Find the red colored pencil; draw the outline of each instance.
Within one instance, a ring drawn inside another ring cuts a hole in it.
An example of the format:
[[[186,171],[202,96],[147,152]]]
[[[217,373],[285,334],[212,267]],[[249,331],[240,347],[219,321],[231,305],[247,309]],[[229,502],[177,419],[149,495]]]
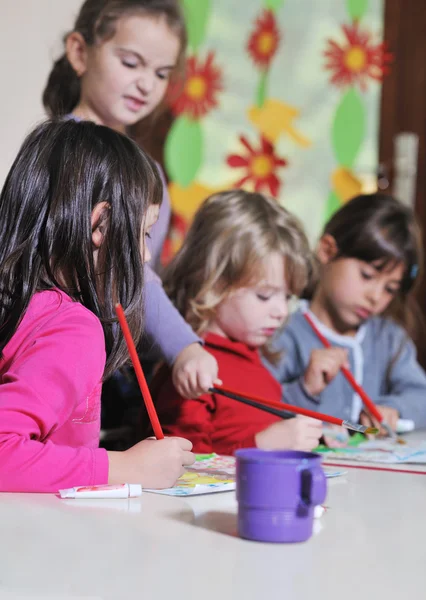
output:
[[[389,434],[393,437],[394,433],[384,419],[377,407],[362,387],[358,384],[350,371],[346,367],[342,367],[341,370],[343,374],[355,392],[359,395],[367,409],[376,420],[386,429]],[[304,316],[314,332],[326,349],[331,347],[330,343],[320,331],[310,316],[305,311]]]
[[[118,319],[127,345],[142,395],[150,420],[155,436],[159,440],[164,438],[164,436],[152,399],[142,368],[130,330],[121,304],[117,304],[115,306]]]
[[[356,431],[363,433],[369,433],[373,434],[378,432],[378,430],[374,428],[369,428],[362,425],[352,423],[343,419],[285,403],[268,400],[259,397],[246,394],[242,394],[224,387],[217,387],[211,388],[211,391],[237,400],[239,398],[251,400],[259,405],[258,409],[262,406],[274,408],[279,410],[311,417],[315,419],[344,427]]]

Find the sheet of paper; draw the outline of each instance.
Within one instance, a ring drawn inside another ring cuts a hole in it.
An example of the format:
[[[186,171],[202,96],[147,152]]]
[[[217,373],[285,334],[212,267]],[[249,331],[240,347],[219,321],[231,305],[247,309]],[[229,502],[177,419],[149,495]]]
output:
[[[231,456],[224,456],[213,453],[211,454],[200,454],[196,455],[196,462],[192,466],[187,468],[186,472],[178,481],[174,487],[161,490],[143,490],[164,495],[185,496],[189,496],[229,491],[235,490],[236,464],[235,458]],[[325,473],[327,478],[339,477],[347,472],[345,470],[333,468],[324,468]]]
[[[236,489],[235,477],[224,474],[217,474],[212,472],[192,471],[188,470],[177,482],[174,487],[160,490],[155,490],[147,489],[146,491],[165,495],[180,496],[189,496],[221,492],[232,491]]]
[[[196,454],[196,462],[187,469],[190,471],[197,471],[195,472],[204,471],[232,476],[235,480],[236,468],[236,459],[232,456],[224,456],[214,453],[210,454]]]
[[[200,471],[200,470],[220,474],[226,474],[235,478],[236,472],[236,462],[234,457],[214,454],[208,455],[198,455],[195,464],[188,468],[189,470]],[[348,472],[342,469],[338,470],[330,467],[326,468],[323,467],[327,478],[331,478],[338,477]]]
[[[426,464],[426,440],[415,445],[402,445],[389,440],[374,440],[363,443],[356,447],[336,448],[324,450],[320,453],[324,456],[325,465],[328,459],[333,462],[337,460],[345,460],[366,462],[392,464]]]

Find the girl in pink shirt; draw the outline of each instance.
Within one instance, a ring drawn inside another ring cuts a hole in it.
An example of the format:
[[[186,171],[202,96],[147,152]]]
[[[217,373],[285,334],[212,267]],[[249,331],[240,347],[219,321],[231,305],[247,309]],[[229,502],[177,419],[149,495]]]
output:
[[[59,488],[108,483],[135,482],[147,487],[169,487],[181,475],[184,466],[193,462],[190,442],[179,438],[143,441],[125,452],[108,452],[98,447],[100,422],[100,397],[102,380],[128,360],[126,347],[115,317],[114,304],[120,301],[124,307],[134,339],[138,343],[143,329],[143,262],[150,259],[145,240],[158,216],[162,193],[161,184],[155,165],[130,139],[111,129],[91,123],[68,121],[43,123],[27,137],[12,167],[0,196],[0,379],[0,492],[56,492]]]

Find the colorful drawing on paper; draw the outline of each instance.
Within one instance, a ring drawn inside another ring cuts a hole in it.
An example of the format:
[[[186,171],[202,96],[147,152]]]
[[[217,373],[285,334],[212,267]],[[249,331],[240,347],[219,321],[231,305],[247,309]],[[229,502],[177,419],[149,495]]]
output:
[[[179,479],[174,487],[161,490],[145,490],[165,495],[180,496],[189,496],[213,493],[231,491],[235,490],[235,476],[213,472],[193,471],[187,470]]]
[[[235,480],[236,470],[236,462],[234,457],[230,456],[225,456],[214,454],[200,455],[196,455],[196,463],[188,469],[192,471],[201,471],[219,475],[227,475],[232,476]],[[346,471],[333,469],[329,468],[324,469],[327,478],[331,478],[338,477],[346,473]]]
[[[177,482],[174,487],[161,490],[156,490],[148,489],[144,491],[173,496],[190,496],[215,493],[220,492],[232,491],[236,489],[236,462],[234,457],[230,456],[223,456],[213,453],[211,454],[200,454],[196,455],[196,462],[190,467],[188,467],[185,473]],[[325,468],[324,470],[327,478],[333,478],[343,475],[347,472],[341,469],[337,470],[333,468]]]
[[[216,472],[214,473],[229,475],[235,478],[236,468],[236,462],[234,456],[224,456],[213,453],[211,454],[200,454],[196,455],[196,462],[188,469],[192,471],[199,471]]]
[[[426,464],[426,440],[416,445],[408,445],[402,446],[394,442],[385,440],[375,440],[373,441],[365,442],[356,447],[334,448],[322,449],[320,454],[323,454],[325,463],[329,460],[333,462],[337,460],[345,460],[363,462],[394,464]]]
[[[234,477],[218,474],[207,473],[201,472],[192,472],[188,471],[183,475],[179,478],[177,485],[183,488],[193,488],[199,485],[205,485],[212,486],[229,484],[233,484],[235,481]]]

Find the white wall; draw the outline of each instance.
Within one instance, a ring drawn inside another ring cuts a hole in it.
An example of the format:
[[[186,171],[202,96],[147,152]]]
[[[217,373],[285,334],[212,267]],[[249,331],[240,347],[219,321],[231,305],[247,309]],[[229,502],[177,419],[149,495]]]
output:
[[[1,75],[0,92],[0,188],[3,183],[11,164],[24,137],[38,121],[44,117],[41,96],[52,62],[60,54],[62,35],[72,27],[76,15],[83,0],[0,0],[1,15],[0,24],[0,71]]]

